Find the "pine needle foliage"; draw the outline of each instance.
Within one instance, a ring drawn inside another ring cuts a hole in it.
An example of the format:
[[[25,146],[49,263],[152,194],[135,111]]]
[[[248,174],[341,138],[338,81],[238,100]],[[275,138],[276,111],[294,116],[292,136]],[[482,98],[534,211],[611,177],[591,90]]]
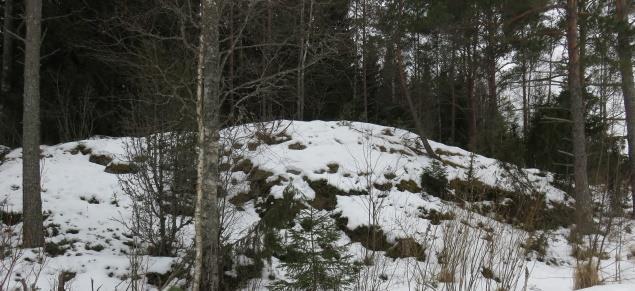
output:
[[[276,281],[269,287],[273,290],[340,290],[352,284],[359,269],[359,264],[352,261],[352,256],[346,253],[346,246],[337,244],[341,234],[327,211],[320,211],[311,207],[307,207],[301,210],[296,218],[297,224],[287,231],[288,242],[286,246],[285,255],[281,258],[283,267],[286,272],[286,280],[281,279]],[[303,195],[295,195],[298,190],[290,185],[284,191],[293,193],[296,198]]]

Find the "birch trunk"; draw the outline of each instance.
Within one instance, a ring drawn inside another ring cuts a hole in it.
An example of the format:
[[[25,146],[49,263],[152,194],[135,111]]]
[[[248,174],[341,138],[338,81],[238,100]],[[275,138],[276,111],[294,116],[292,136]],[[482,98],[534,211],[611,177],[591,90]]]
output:
[[[220,278],[219,265],[219,257],[220,243],[219,238],[220,226],[219,211],[217,202],[219,181],[218,168],[219,147],[220,71],[219,30],[220,5],[219,0],[204,0],[202,4],[202,20],[200,40],[198,72],[197,105],[198,139],[197,193],[195,219],[196,243],[195,269],[193,287],[193,291],[218,290]]]
[[[24,70],[24,102],[23,127],[23,246],[29,248],[43,246],[44,242],[42,219],[42,207],[40,183],[40,152],[39,148],[40,138],[40,121],[39,117],[40,107],[39,103],[40,99],[39,77],[41,29],[41,18],[42,4],[41,0],[27,0],[25,9],[26,21],[25,55]]]

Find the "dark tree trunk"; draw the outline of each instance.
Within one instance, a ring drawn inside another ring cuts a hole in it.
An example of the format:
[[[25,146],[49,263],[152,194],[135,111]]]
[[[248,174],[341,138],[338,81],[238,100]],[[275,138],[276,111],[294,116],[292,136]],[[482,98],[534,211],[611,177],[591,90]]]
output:
[[[300,18],[299,28],[300,34],[298,46],[299,47],[298,60],[297,83],[296,87],[297,95],[297,120],[304,120],[305,98],[304,80],[305,70],[305,56],[306,54],[305,49],[306,34],[307,32],[305,28],[305,0],[301,0],[300,10],[299,12]]]
[[[468,114],[468,147],[471,152],[476,152],[478,131],[477,126],[477,111],[478,103],[475,90],[475,84],[474,75],[470,72],[468,73],[467,88],[468,92],[467,92],[469,104]]]
[[[13,0],[5,0],[4,10],[3,37],[3,44],[2,67],[2,77],[0,88],[4,96],[11,90],[11,84],[10,80],[13,58],[13,36],[9,32],[13,30]]]
[[[478,111],[479,101],[476,94],[476,52],[476,36],[470,36],[470,42],[467,47],[467,65],[468,69],[467,76],[467,82],[468,112],[468,147],[470,151],[475,152],[477,151],[478,135],[479,135],[478,128]]]
[[[423,123],[419,115],[409,90],[408,91],[407,84],[406,73],[402,55],[401,51],[399,47],[396,48],[395,55],[396,63],[399,76],[399,80],[401,89],[407,100],[412,116],[414,120],[417,132],[421,140],[425,150],[428,155],[433,158],[439,159],[429,143],[428,139],[426,137]]]
[[[23,125],[23,221],[23,247],[42,247],[44,243],[42,216],[42,207],[40,183],[40,152],[39,148],[40,138],[40,121],[39,116],[40,108],[39,104],[40,94],[40,78],[39,74],[40,58],[42,0],[27,0],[25,9],[26,21],[25,55],[24,72],[24,102]]]
[[[366,53],[366,45],[367,39],[366,31],[367,21],[366,11],[367,5],[366,0],[363,0],[362,9],[362,64],[361,62],[362,68],[362,85],[363,105],[364,109],[363,114],[363,120],[368,123],[368,89],[367,78],[368,78],[367,74]],[[392,96],[394,99],[394,94]]]
[[[572,135],[574,159],[574,172],[576,204],[576,218],[577,226],[582,233],[586,233],[589,229],[592,215],[590,194],[588,185],[585,128],[584,106],[580,73],[580,55],[578,43],[577,6],[577,0],[567,0],[567,35],[568,55],[569,59],[568,66],[568,82],[571,98]]]
[[[635,86],[633,78],[633,74],[632,53],[630,28],[628,21],[628,0],[616,0],[616,15],[618,23],[618,38],[617,51],[619,58],[619,68],[622,80],[621,85],[625,107],[627,132],[631,190],[632,200],[635,201]],[[633,203],[633,214],[635,217],[635,203]]]
[[[529,127],[529,104],[528,89],[527,72],[527,68],[526,59],[523,57],[521,68],[522,72],[522,100],[523,108],[522,106],[523,118],[523,137],[526,141],[528,137]]]

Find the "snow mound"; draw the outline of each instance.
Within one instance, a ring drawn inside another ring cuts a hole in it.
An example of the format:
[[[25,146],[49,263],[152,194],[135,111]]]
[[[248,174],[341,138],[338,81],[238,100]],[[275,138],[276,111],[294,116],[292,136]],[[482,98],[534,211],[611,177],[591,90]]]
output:
[[[425,153],[417,135],[405,130],[364,123],[340,121],[336,122],[315,121],[305,122],[279,121],[267,124],[250,124],[224,129],[221,134],[223,146],[220,167],[223,175],[231,184],[226,197],[237,214],[230,227],[230,241],[240,241],[270,210],[267,205],[284,198],[284,189],[292,184],[301,196],[293,198],[315,208],[331,212],[342,228],[342,243],[348,245],[351,253],[356,254],[369,245],[355,238],[356,231],[369,226],[369,217],[374,201],[380,201],[382,209],[375,219],[389,247],[403,244],[405,239],[428,233],[439,222],[430,213],[462,213],[461,209],[441,197],[432,196],[421,182],[421,174],[432,165],[434,159]],[[131,238],[121,222],[131,219],[130,198],[123,194],[117,175],[105,171],[108,164],[128,161],[126,146],[132,138],[96,138],[87,140],[42,147],[42,197],[45,214],[46,241],[64,248],[58,256],[46,258],[37,285],[45,290],[52,289],[54,279],[61,271],[76,273],[71,282],[71,290],[89,290],[93,282],[103,290],[123,289],[130,264],[127,255]],[[568,206],[574,201],[555,186],[553,175],[536,169],[522,169],[454,147],[431,141],[432,148],[441,159],[449,181],[459,182],[471,179],[489,187],[522,195],[542,197],[547,208]],[[6,212],[20,212],[22,208],[21,169],[21,149],[15,149],[6,154],[0,166],[0,201],[4,201]],[[534,261],[531,265],[538,277],[529,281],[530,290],[565,290],[571,287],[571,265],[556,266]],[[405,268],[418,262],[412,257],[398,258],[385,263],[395,275],[384,287],[393,290],[409,290]],[[11,280],[35,280],[34,266],[37,259],[35,253],[26,251],[22,260],[15,268]],[[166,273],[178,258],[143,257],[146,272]],[[284,276],[277,268],[278,258],[272,258],[271,266],[262,276],[266,281],[267,273]],[[564,245],[559,256],[568,258],[568,250]],[[511,227],[503,225],[502,232],[513,231]],[[252,258],[242,256],[240,261],[251,262]],[[458,194],[456,190],[449,190],[450,198]],[[186,235],[191,236],[193,227],[188,227]],[[628,289],[588,289],[593,290],[633,290]],[[13,226],[17,234],[20,227],[19,223]],[[557,274],[557,280],[547,274]]]

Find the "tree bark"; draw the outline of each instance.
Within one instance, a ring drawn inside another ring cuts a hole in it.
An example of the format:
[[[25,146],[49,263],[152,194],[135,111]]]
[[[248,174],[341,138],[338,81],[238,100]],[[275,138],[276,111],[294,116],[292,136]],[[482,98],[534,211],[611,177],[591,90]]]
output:
[[[368,82],[366,58],[367,34],[366,36],[367,22],[367,18],[366,13],[367,5],[366,0],[363,0],[362,11],[362,42],[361,46],[362,48],[362,82],[363,108],[364,106],[363,115],[363,120],[368,123],[368,86],[367,82]],[[394,98],[394,94],[391,96]]]
[[[300,20],[299,27],[300,31],[299,46],[297,79],[297,83],[296,87],[297,93],[297,119],[300,120],[304,119],[305,96],[304,85],[304,77],[305,45],[305,37],[306,31],[304,26],[304,20],[305,0],[301,0],[300,11]]]
[[[528,90],[527,73],[526,54],[522,54],[523,58],[521,67],[522,73],[521,79],[522,87],[522,100],[523,108],[522,106],[523,118],[523,137],[526,141],[528,139],[529,125],[529,109]]]
[[[2,79],[0,83],[1,90],[4,95],[10,91],[11,89],[10,77],[11,73],[13,57],[13,38],[8,31],[13,31],[13,0],[5,0],[4,10],[3,37],[2,72]]]
[[[591,201],[588,183],[587,170],[586,140],[585,131],[584,106],[580,73],[580,55],[578,42],[577,7],[577,0],[567,0],[567,35],[568,55],[569,59],[568,66],[568,83],[571,99],[572,135],[574,158],[574,172],[576,204],[576,220],[578,229],[584,234],[589,230],[591,219]]]
[[[471,152],[477,152],[478,134],[479,136],[478,127],[478,110],[479,102],[476,93],[476,59],[476,36],[470,36],[470,43],[466,49],[468,55],[467,60],[468,64],[467,89],[467,93],[469,105],[468,114],[468,147]]]
[[[40,177],[40,152],[39,148],[40,138],[40,121],[39,117],[40,107],[39,103],[40,95],[39,81],[41,27],[41,20],[42,4],[41,0],[27,0],[25,9],[26,21],[25,55],[24,70],[24,102],[23,125],[23,239],[23,246],[29,248],[43,246],[44,242],[42,219],[42,209]]]
[[[220,0],[204,0],[202,4],[202,19],[199,54],[197,97],[198,142],[197,193],[195,218],[196,246],[195,269],[193,287],[193,291],[218,290],[220,278],[219,263],[219,243],[220,221],[218,203],[217,205],[219,180],[218,167],[219,148],[220,72],[219,27]]]
[[[628,21],[628,1],[624,0],[616,0],[616,15],[618,27],[618,36],[617,51],[619,59],[619,68],[621,76],[621,87],[623,94],[625,108],[629,159],[630,177],[630,181],[632,200],[635,201],[635,87],[633,75],[632,53],[630,32],[631,28]],[[635,203],[633,203],[633,216],[635,216]]]
[[[488,94],[488,113],[491,120],[495,118],[498,110],[497,87],[496,77],[497,67],[498,48],[497,37],[497,31],[498,23],[495,14],[494,7],[487,11],[487,37],[486,60],[486,70]]]

